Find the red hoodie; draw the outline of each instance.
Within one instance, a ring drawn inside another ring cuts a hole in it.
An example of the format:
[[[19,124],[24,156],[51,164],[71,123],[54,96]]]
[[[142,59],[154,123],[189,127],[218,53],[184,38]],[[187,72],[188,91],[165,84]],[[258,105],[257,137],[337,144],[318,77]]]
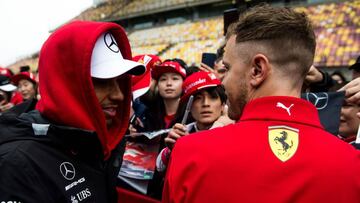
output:
[[[94,46],[99,36],[105,32],[111,32],[115,38],[120,49],[124,59],[132,59],[130,46],[125,31],[118,25],[113,23],[95,22],[84,22],[76,21],[64,26],[59,30],[53,33],[44,44],[40,52],[39,69],[39,87],[41,98],[36,107],[44,117],[57,124],[94,131],[96,131],[103,148],[105,159],[109,157],[110,153],[120,141],[125,133],[128,125],[131,96],[131,79],[128,75],[119,85],[123,86],[124,101],[119,106],[115,127],[107,131],[105,118],[95,93],[91,78],[90,71],[91,58]]]

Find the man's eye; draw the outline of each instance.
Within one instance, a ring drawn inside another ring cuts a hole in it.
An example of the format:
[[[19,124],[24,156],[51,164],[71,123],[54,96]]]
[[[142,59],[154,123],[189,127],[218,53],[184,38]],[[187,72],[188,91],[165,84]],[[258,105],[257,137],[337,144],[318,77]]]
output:
[[[107,85],[109,82],[109,80],[104,79],[100,79],[96,78],[96,80],[94,77],[93,81],[93,85],[96,86],[100,87],[107,86]]]
[[[223,64],[223,66],[225,69],[225,71],[229,70],[230,66],[227,64]],[[221,70],[223,70],[222,68]]]

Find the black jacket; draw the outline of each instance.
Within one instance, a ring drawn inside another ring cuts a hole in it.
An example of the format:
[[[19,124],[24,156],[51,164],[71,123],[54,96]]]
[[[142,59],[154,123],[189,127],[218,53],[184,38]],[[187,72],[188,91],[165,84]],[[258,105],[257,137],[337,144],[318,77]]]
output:
[[[104,163],[101,145],[95,132],[63,126],[51,124],[44,118],[36,110],[18,115],[20,111],[16,109],[0,115],[0,202],[24,202],[29,203],[34,202],[69,202],[73,203],[78,202],[117,202],[117,197],[115,187],[117,174],[121,164],[122,154],[120,145],[113,152],[111,158]]]

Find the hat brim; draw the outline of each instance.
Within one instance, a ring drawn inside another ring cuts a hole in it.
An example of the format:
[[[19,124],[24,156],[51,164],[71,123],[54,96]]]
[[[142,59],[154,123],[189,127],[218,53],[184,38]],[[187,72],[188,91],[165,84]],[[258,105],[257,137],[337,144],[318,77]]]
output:
[[[0,89],[3,91],[7,92],[11,92],[15,90],[16,90],[17,87],[11,84],[8,84],[0,86]]]
[[[158,80],[162,74],[167,73],[176,73],[180,75],[181,75],[182,78],[184,78],[186,77],[179,72],[179,71],[174,68],[170,66],[164,66],[158,65],[160,66],[155,66],[155,69],[153,69],[152,76],[155,80]]]
[[[195,95],[197,93],[202,90],[210,87],[215,87],[220,85],[214,84],[208,84],[210,85],[205,85],[200,87],[194,91],[190,93],[183,95],[180,100],[182,101],[180,102],[183,102],[187,100],[191,95]]]
[[[114,61],[110,61],[99,64],[95,67],[91,68],[91,77],[97,78],[104,79],[114,78],[121,75],[125,73],[133,75],[139,75],[143,74],[146,70],[145,66],[143,64],[136,62],[124,59],[123,60],[115,62]]]

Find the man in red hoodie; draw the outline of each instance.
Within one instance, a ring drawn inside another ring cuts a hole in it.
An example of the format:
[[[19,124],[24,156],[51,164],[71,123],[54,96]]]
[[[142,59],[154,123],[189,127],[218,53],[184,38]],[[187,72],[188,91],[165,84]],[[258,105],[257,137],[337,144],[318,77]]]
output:
[[[119,144],[128,126],[131,95],[131,74],[141,74],[146,70],[142,64],[131,61],[131,50],[125,32],[119,25],[112,23],[75,21],[60,28],[50,36],[41,49],[39,63],[39,82],[42,98],[36,105],[36,109],[19,114],[11,111],[2,115],[0,121],[0,202],[117,202],[117,197],[115,185],[122,155],[119,150]]]
[[[228,71],[223,81],[228,97],[228,109],[229,117],[239,122],[235,124],[186,136],[178,140],[172,152],[163,194],[163,202],[202,202],[222,203],[245,202],[360,202],[360,154],[351,146],[325,131],[320,123],[316,108],[310,103],[300,98],[301,89],[305,76],[313,62],[316,43],[314,33],[310,22],[304,13],[298,13],[288,8],[273,8],[267,5],[252,8],[241,16],[235,26],[228,34],[223,61]]]

